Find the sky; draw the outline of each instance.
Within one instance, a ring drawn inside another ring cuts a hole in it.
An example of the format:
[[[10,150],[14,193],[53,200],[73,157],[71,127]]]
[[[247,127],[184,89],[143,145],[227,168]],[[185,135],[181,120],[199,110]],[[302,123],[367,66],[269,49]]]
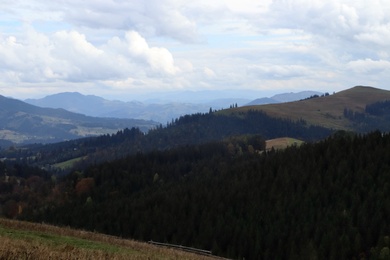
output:
[[[311,90],[326,92],[336,92],[358,85],[366,85],[390,90],[390,1],[386,0],[224,0],[53,0],[0,0],[0,95],[22,99],[37,98],[56,93],[73,91],[126,101],[133,100],[140,94],[176,91],[241,90],[243,94],[248,90],[262,91],[264,95]]]

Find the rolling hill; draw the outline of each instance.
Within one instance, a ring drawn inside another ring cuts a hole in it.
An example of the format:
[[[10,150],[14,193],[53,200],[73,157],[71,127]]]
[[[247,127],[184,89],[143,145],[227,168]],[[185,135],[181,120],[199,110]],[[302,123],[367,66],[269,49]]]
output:
[[[89,116],[100,117],[125,118],[130,118],[156,121],[165,124],[170,121],[183,115],[201,112],[207,112],[210,107],[217,108],[229,107],[230,104],[237,103],[244,104],[249,101],[245,99],[221,99],[194,103],[183,101],[173,101],[169,100],[164,103],[152,102],[145,102],[135,101],[125,102],[117,100],[109,100],[93,95],[86,95],[76,92],[65,92],[52,95],[39,99],[26,99],[25,102],[41,107],[56,108],[62,108],[72,112],[84,114]]]
[[[63,109],[42,108],[28,104],[24,102],[14,99],[0,96],[0,139],[7,140],[16,143],[49,143],[89,136],[93,136],[116,132],[121,129],[132,127],[137,127],[145,131],[158,124],[152,121],[129,119],[99,118],[70,112]]]
[[[346,117],[344,114],[345,109],[349,110],[355,113],[359,113],[364,114],[369,117],[365,110],[366,106],[380,101],[390,100],[390,91],[378,89],[372,87],[356,86],[356,87],[327,96],[286,103],[251,106],[246,106],[224,111],[221,113],[233,113],[231,114],[246,112],[250,110],[260,110],[273,117],[284,118],[292,120],[298,120],[302,119],[312,125],[317,125],[329,128],[341,130],[349,130],[354,131],[359,130],[356,125],[351,119]]]
[[[125,102],[117,100],[109,100],[93,95],[86,95],[76,92],[64,92],[51,95],[38,99],[26,99],[25,102],[39,107],[60,108],[73,112],[98,117],[131,118],[156,121],[163,124],[187,114],[202,113],[209,111],[210,107],[217,110],[230,107],[233,104],[240,106],[247,104],[254,105],[276,103],[295,101],[315,95],[320,95],[323,93],[312,91],[304,91],[296,93],[286,93],[275,95],[270,98],[260,98],[248,103],[250,100],[246,98],[242,98],[236,93],[229,93],[227,94],[223,91],[216,91],[214,94],[220,98],[207,96],[206,93],[202,94],[194,92],[185,92],[188,98],[179,97],[175,98],[174,94],[166,96],[162,100],[156,99],[141,101],[135,101]]]

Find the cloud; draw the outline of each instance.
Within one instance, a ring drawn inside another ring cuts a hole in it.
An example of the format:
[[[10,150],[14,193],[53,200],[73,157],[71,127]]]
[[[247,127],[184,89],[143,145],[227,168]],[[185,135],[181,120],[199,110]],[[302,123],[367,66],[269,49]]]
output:
[[[211,69],[207,67],[205,67],[203,71],[206,76],[210,78],[215,78],[216,76],[215,72]]]
[[[106,0],[70,0],[54,1],[32,0],[0,1],[0,85],[27,85],[26,89],[37,88],[41,85],[50,86],[71,86],[79,84],[88,89],[129,90],[133,91],[137,88],[143,90],[162,88],[212,89],[233,88],[265,88],[283,91],[293,89],[335,86],[335,90],[359,84],[375,83],[379,87],[387,87],[388,64],[390,57],[390,2],[385,0],[360,1],[344,0],[241,0],[200,0],[191,2],[183,0],[136,0],[128,1]]]
[[[140,58],[141,60],[147,62],[154,71],[158,71],[173,75],[177,73],[180,69],[175,66],[173,57],[171,53],[167,49],[159,47],[150,47],[144,38],[140,36],[140,34],[134,31],[130,31],[126,33],[126,38],[128,45],[128,50],[131,55],[136,58]]]
[[[184,42],[192,42],[197,41],[198,37],[196,23],[192,21],[183,13],[185,9],[185,4],[181,4],[176,1],[167,0],[163,1],[159,0],[152,0],[146,1],[140,0],[126,1],[104,0],[87,0],[83,1],[69,0],[65,0],[61,5],[54,3],[49,4],[50,8],[56,11],[60,11],[64,20],[68,23],[81,27],[86,27],[96,29],[107,29],[128,31],[132,30],[140,32],[145,35],[166,36]]]
[[[296,65],[283,65],[285,66],[268,64],[269,65],[253,65],[248,67],[248,73],[256,75],[266,79],[274,79],[278,80],[283,79],[285,80],[297,77],[300,77],[308,75],[308,71],[304,66]]]
[[[102,46],[96,46],[89,42],[86,36],[76,31],[59,31],[49,35],[39,33],[30,28],[23,38],[19,39],[13,36],[0,39],[0,69],[6,78],[14,82],[47,82],[60,80],[74,82],[114,80],[127,79],[131,74],[135,77],[144,75],[145,71],[160,75],[174,75],[181,70],[175,65],[173,56],[166,48],[156,47],[150,47],[144,38],[134,31],[127,32],[122,40],[117,37],[112,39]]]
[[[388,73],[390,72],[390,61],[382,60],[363,59],[365,60],[354,60],[349,62],[347,68],[356,73],[371,74],[374,72],[377,73],[385,72]]]

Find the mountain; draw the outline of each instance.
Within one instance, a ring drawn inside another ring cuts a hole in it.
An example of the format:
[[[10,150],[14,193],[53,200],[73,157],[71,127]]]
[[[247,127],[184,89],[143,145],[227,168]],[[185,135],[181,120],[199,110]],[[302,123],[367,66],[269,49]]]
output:
[[[39,142],[43,143],[63,141],[63,140],[72,139],[88,136],[92,136],[116,132],[120,129],[131,127],[138,127],[145,131],[158,124],[155,122],[142,120],[126,119],[102,118],[92,117],[67,111],[63,109],[42,108],[14,99],[0,96],[0,139],[11,141],[15,143],[32,143]]]
[[[290,102],[305,99],[316,95],[320,96],[324,93],[313,91],[302,91],[297,93],[290,92],[292,93],[284,93],[275,95],[269,98],[265,97],[256,99],[246,104],[245,106],[259,105],[268,104],[282,103],[286,102]]]
[[[125,118],[132,118],[156,121],[165,124],[183,115],[209,111],[210,107],[214,109],[219,109],[226,108],[233,104],[237,103],[241,105],[247,103],[249,99],[235,98],[221,98],[195,103],[182,100],[178,101],[166,101],[166,103],[158,103],[162,100],[149,101],[149,103],[136,101],[126,102],[115,100],[109,100],[93,95],[83,95],[77,92],[65,92],[52,95],[39,99],[28,99],[24,101],[35,106],[54,108],[62,108],[72,112],[85,114],[89,116],[102,117]]]
[[[272,98],[270,98],[264,97],[266,98],[259,98],[252,101],[246,104],[246,106],[261,105],[265,104],[269,104],[280,103],[280,102]]]
[[[315,91],[300,91],[302,92],[292,93],[294,92],[288,93],[284,93],[275,95],[270,98],[272,99],[282,103],[285,102],[289,102],[296,101],[308,98],[312,96],[319,95],[317,96],[323,95],[323,93]]]
[[[284,103],[261,105],[256,105],[241,107],[230,110],[222,111],[222,113],[227,113],[246,112],[250,110],[259,110],[264,112],[268,115],[273,117],[290,119],[291,120],[303,120],[312,125],[316,125],[334,129],[347,130],[362,132],[378,129],[385,131],[390,130],[390,118],[385,114],[380,116],[370,113],[366,109],[369,105],[383,102],[390,99],[390,91],[364,86],[357,86],[334,94],[292,102]]]
[[[0,213],[7,217],[67,226],[146,241],[159,241],[210,250],[214,254],[235,259],[358,259],[385,259],[389,254],[389,209],[382,205],[390,205],[389,185],[390,181],[389,168],[390,134],[382,132],[390,128],[390,91],[359,86],[332,95],[285,103],[234,108],[203,114],[186,115],[164,126],[159,126],[144,134],[136,128],[119,131],[115,134],[74,140],[40,147],[35,154],[26,147],[8,150],[15,152],[15,160],[0,163],[0,168],[5,176],[0,179]],[[68,157],[66,163],[78,160],[70,174],[60,178],[53,172],[47,172],[41,167],[30,168],[25,165],[56,155],[56,161]],[[293,144],[288,149],[264,151],[267,139],[273,136],[304,136],[308,142],[302,145]],[[367,134],[355,134],[345,131],[334,132],[329,128],[372,132]]]
[[[40,99],[26,99],[25,102],[36,106],[52,108],[62,108],[72,112],[84,114],[89,116],[123,118],[132,118],[157,121],[164,124],[186,114],[203,113],[208,112],[210,108],[217,110],[227,108],[235,104],[239,106],[250,105],[268,104],[293,101],[303,99],[315,95],[320,95],[323,93],[312,91],[304,91],[296,93],[285,93],[276,95],[270,98],[262,98],[254,100],[250,102],[249,95],[257,95],[262,92],[249,91],[245,96],[242,91],[239,93],[232,91],[223,92],[221,91],[204,91],[194,92],[189,91],[185,92],[174,92],[162,93],[158,96],[152,96],[143,102],[139,101],[126,102],[115,100],[109,100],[93,95],[84,95],[77,92],[67,92],[50,95]]]

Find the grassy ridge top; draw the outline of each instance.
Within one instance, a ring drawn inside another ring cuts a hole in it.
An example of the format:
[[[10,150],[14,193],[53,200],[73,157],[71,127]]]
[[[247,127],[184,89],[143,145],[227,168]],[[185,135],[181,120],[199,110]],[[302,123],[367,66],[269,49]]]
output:
[[[199,259],[216,259],[211,257],[197,255],[172,249],[158,247],[144,243],[128,240],[106,235],[90,232],[75,230],[68,228],[62,228],[49,225],[32,223],[5,219],[0,219],[0,258],[3,259],[99,259]]]
[[[295,120],[303,119],[310,124],[336,129],[352,130],[350,121],[343,116],[344,109],[347,108],[357,112],[364,112],[365,106],[379,101],[390,100],[390,91],[368,87],[358,86],[353,88],[328,96],[292,102],[277,104],[273,104],[242,107],[230,110],[226,110],[234,114],[236,112],[245,112],[249,110],[262,110],[270,116]]]

